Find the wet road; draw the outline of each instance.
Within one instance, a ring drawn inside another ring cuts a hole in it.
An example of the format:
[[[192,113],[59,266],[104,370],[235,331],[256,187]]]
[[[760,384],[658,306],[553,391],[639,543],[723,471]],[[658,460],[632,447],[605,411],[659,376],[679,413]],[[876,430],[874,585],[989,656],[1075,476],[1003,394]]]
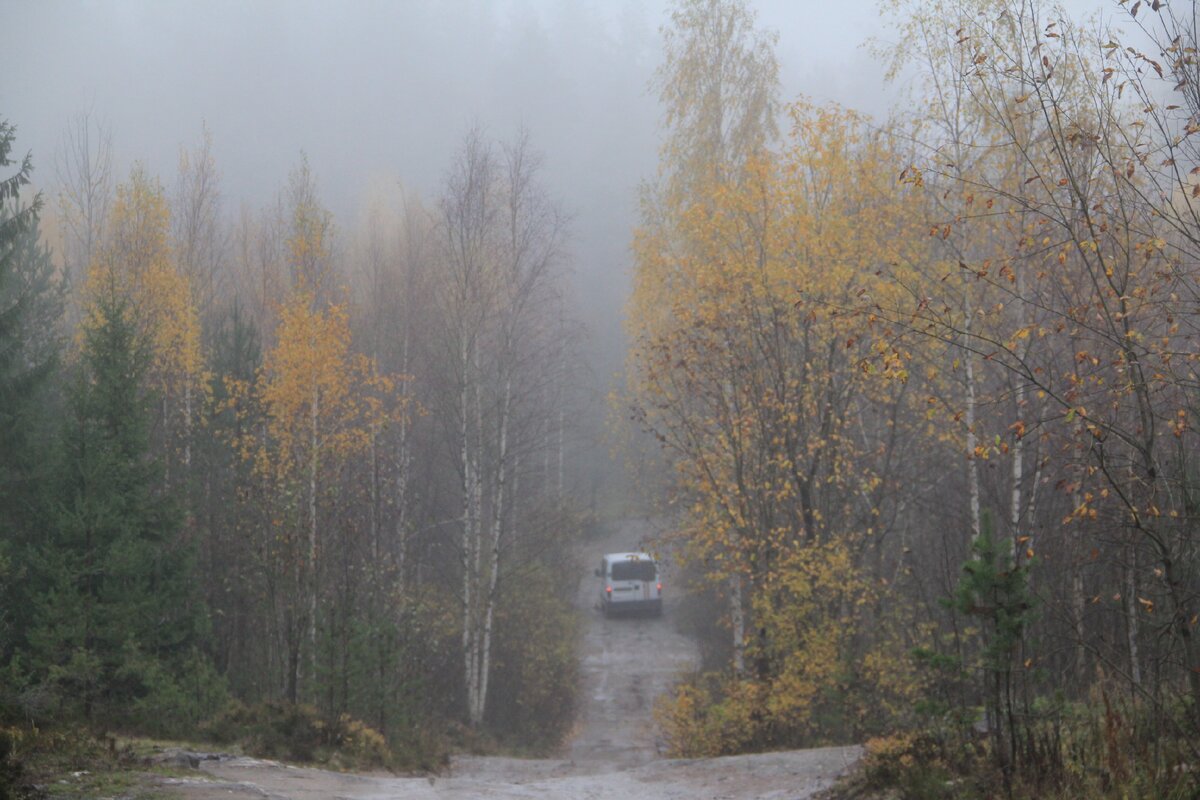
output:
[[[669,565],[661,565],[661,577],[664,584],[664,612],[662,616],[618,616],[606,619],[596,606],[600,599],[601,580],[590,573],[606,552],[639,551],[652,532],[650,524],[643,521],[628,521],[603,538],[589,542],[579,558],[588,571],[581,580],[577,606],[586,617],[581,666],[583,680],[578,731],[568,747],[569,758],[581,766],[598,762],[612,767],[638,765],[661,755],[662,744],[654,728],[653,711],[654,701],[667,692],[678,675],[694,667],[698,657],[695,643],[677,632],[673,623],[672,576]]]

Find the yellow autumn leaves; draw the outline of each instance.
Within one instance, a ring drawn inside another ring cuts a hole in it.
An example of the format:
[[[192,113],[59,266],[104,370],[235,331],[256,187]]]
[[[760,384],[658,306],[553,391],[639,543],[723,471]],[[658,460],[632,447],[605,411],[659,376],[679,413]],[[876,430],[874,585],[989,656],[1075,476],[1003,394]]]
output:
[[[89,269],[84,290],[84,327],[102,324],[100,297],[121,298],[126,302],[148,359],[148,382],[159,398],[157,427],[167,438],[168,474],[176,464],[190,459],[189,435],[208,396],[209,380],[201,350],[200,321],[192,286],[173,261],[169,239],[170,219],[165,195],[159,182],[147,175],[140,166],[135,166],[128,182],[117,187],[112,213],[110,237]]]
[[[666,202],[648,212],[635,240],[637,264],[629,327],[634,346],[630,367],[637,418],[660,437],[675,465],[689,511],[674,534],[686,559],[701,565],[711,584],[727,593],[753,634],[733,623],[734,677],[715,690],[696,683],[664,712],[669,737],[679,753],[733,752],[770,734],[791,741],[816,731],[812,720],[837,692],[846,714],[868,713],[869,702],[888,702],[877,671],[858,667],[872,662],[855,633],[867,623],[877,627],[876,647],[891,640],[863,579],[861,561],[876,527],[888,444],[860,434],[908,403],[905,385],[911,357],[892,330],[863,309],[900,302],[901,283],[892,280],[922,245],[906,187],[893,180],[897,143],[852,112],[797,103],[789,109],[793,127],[779,153],[760,152],[746,164],[741,180],[710,183],[683,203]]]
[[[260,476],[292,498],[301,484],[324,477],[325,471],[368,446],[372,432],[399,418],[405,403],[396,395],[396,377],[378,375],[370,359],[353,351],[347,306],[318,297],[333,295],[328,267],[331,216],[310,195],[295,202],[286,242],[291,278],[275,308],[274,341],[254,382],[229,382],[230,405],[244,414],[252,406],[266,421],[265,427],[246,430],[235,444],[242,457],[252,462]],[[89,271],[84,292],[84,328],[101,323],[100,297],[121,298],[132,316],[149,363],[148,382],[158,399],[158,425],[168,438],[169,474],[174,462],[187,463],[193,426],[202,422],[213,394],[202,348],[200,320],[193,286],[175,260],[171,245],[169,207],[161,184],[136,165],[127,182],[117,187],[108,239]]]
[[[253,397],[264,409],[268,420],[257,462],[264,471],[278,471],[282,476],[299,470],[308,463],[313,446],[335,461],[363,451],[369,444],[371,431],[393,419],[387,401],[395,386],[394,378],[374,375],[371,362],[366,356],[350,352],[351,336],[346,308],[340,304],[316,309],[311,291],[295,289],[279,310],[275,346],[267,355]]]

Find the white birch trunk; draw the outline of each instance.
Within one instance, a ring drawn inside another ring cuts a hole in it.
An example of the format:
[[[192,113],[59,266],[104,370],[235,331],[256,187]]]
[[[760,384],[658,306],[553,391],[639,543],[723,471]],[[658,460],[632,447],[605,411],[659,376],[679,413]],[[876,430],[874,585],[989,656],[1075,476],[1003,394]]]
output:
[[[464,363],[464,376],[472,376],[464,381],[461,398],[463,414],[461,427],[464,470],[464,599],[463,638],[468,717],[472,725],[477,725],[476,716],[482,700],[483,678],[481,670],[484,616],[488,599],[484,591],[482,569],[483,543],[483,482],[482,469],[484,450],[482,394],[480,383],[480,355],[478,347],[474,347]],[[470,424],[474,415],[474,431]]]
[[[473,716],[480,704],[482,687],[481,660],[483,609],[487,599],[484,593],[482,568],[483,548],[483,483],[484,445],[481,377],[479,348],[475,347],[473,357],[474,377],[473,398],[475,421],[473,462],[474,466],[471,496],[471,518],[472,524],[470,578],[472,584],[473,604],[470,616],[469,714]]]
[[[1010,530],[1012,538],[1012,550],[1014,563],[1019,563],[1021,554],[1020,534],[1024,457],[1024,437],[1022,431],[1015,437],[1012,448],[1012,459],[1010,519]],[[1019,419],[1022,412],[1025,396],[1025,387],[1019,380],[1015,390],[1016,405]]]
[[[966,380],[966,415],[967,433],[966,442],[971,541],[975,541],[981,536],[981,522],[979,473],[978,462],[975,452],[978,445],[978,438],[976,432],[976,406],[977,402],[975,381],[974,358],[969,351],[964,353]],[[971,335],[973,310],[969,298],[966,304],[967,318],[965,328],[968,341]]]
[[[494,495],[492,521],[492,558],[489,575],[489,585],[487,615],[485,627],[485,649],[483,657],[484,671],[483,681],[486,695],[488,650],[486,646],[490,639],[492,614],[494,606],[496,588],[498,581],[500,552],[505,532],[505,521],[509,500],[507,494],[509,475],[508,453],[512,390],[510,377],[505,384],[505,393],[499,423],[499,444],[497,474]]]
[[[189,470],[191,462],[192,415],[192,388],[190,380],[185,383],[184,394],[184,405],[183,426],[184,440],[183,465],[185,468],[185,475]]]
[[[491,565],[491,572],[485,610],[479,657],[478,676],[479,687],[475,697],[475,705],[472,710],[471,719],[472,726],[477,727],[482,725],[487,699],[489,675],[491,638],[496,597],[496,589],[499,566],[500,544],[498,539],[492,542]]]
[[[729,577],[730,608],[733,650],[733,666],[735,674],[741,677],[745,672],[745,616],[743,602],[743,589],[741,576],[735,573]]]
[[[479,687],[471,713],[471,724],[477,727],[482,723],[486,706],[490,666],[490,653],[496,595],[500,565],[500,555],[504,532],[505,496],[507,473],[508,426],[511,409],[511,378],[505,382],[505,392],[498,424],[499,445],[496,480],[494,486],[492,504],[492,519],[490,541],[491,548],[487,591],[484,611],[478,670]]]
[[[318,462],[318,442],[319,390],[314,386],[310,414],[310,433],[308,519],[308,555],[309,571],[308,602],[308,634],[312,664],[310,675],[315,673],[316,651],[316,624],[318,569],[317,490]]]
[[[463,573],[462,596],[463,615],[462,620],[462,646],[464,661],[464,679],[468,697],[468,711],[474,707],[474,695],[476,684],[473,667],[472,648],[473,637],[472,590],[472,561],[474,480],[470,446],[470,385],[469,372],[471,360],[464,340],[462,355],[462,382],[460,392],[460,463],[462,475],[462,533],[461,552]]]
[[[398,468],[395,492],[397,511],[395,527],[396,583],[399,596],[403,599],[405,590],[405,574],[408,538],[408,482],[410,463],[410,451],[409,434],[410,392],[409,381],[404,379],[402,391],[402,412],[399,424],[399,439]],[[409,365],[409,333],[406,325],[402,348],[402,372],[407,376]]]

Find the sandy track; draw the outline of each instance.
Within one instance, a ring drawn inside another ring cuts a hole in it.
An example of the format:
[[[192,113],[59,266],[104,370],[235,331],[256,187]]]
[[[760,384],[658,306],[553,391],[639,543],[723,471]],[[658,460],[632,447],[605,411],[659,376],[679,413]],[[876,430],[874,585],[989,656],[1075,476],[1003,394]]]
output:
[[[653,703],[669,689],[677,675],[695,666],[698,656],[694,642],[675,631],[671,611],[672,573],[664,568],[664,615],[658,618],[643,616],[606,618],[596,609],[600,596],[600,581],[591,574],[605,552],[638,551],[652,530],[645,522],[629,521],[602,540],[589,543],[579,559],[584,570],[576,603],[585,618],[581,670],[583,680],[578,731],[568,747],[569,758],[582,769],[638,766],[659,757],[661,748],[653,722]]]
[[[564,798],[636,798],[642,800],[665,798],[808,798],[826,786],[859,757],[859,748],[832,748],[697,760],[662,759],[653,721],[653,702],[667,690],[677,674],[696,663],[695,644],[677,632],[671,620],[671,573],[665,574],[665,612],[663,618],[605,618],[594,607],[600,591],[591,572],[605,552],[637,549],[652,529],[644,522],[630,521],[602,540],[589,542],[580,560],[584,567],[577,604],[585,619],[582,659],[582,694],[579,726],[559,759],[518,759],[491,757],[455,757],[447,774],[435,778],[344,774],[246,758],[204,763],[204,779],[167,781],[168,786],[189,800],[264,798],[271,800],[316,800],[323,797],[350,800],[422,800],[426,798]]]

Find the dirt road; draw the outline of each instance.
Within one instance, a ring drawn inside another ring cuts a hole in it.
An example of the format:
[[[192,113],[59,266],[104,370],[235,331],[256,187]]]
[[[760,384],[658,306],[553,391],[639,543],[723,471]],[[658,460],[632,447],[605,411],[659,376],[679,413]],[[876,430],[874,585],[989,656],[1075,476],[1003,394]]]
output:
[[[659,757],[661,748],[653,723],[653,701],[666,692],[679,674],[695,666],[697,659],[696,644],[676,631],[672,620],[670,599],[673,582],[669,567],[663,565],[664,615],[657,618],[645,616],[606,618],[595,608],[600,598],[600,581],[591,574],[604,553],[639,550],[652,531],[646,522],[628,521],[602,540],[589,543],[579,559],[584,569],[576,604],[585,616],[582,661],[583,681],[579,730],[568,747],[569,758],[582,768],[596,767],[602,769],[637,766]]]
[[[695,645],[674,629],[670,605],[671,574],[665,573],[665,612],[662,618],[604,618],[594,607],[600,592],[591,572],[604,552],[636,549],[651,530],[646,522],[630,521],[599,541],[590,541],[580,559],[587,570],[581,580],[577,604],[586,621],[582,656],[583,682],[579,726],[559,759],[519,759],[488,757],[456,757],[445,776],[408,778],[343,774],[244,758],[205,763],[203,779],[170,781],[168,785],[188,800],[267,798],[271,800],[316,800],[323,797],[350,800],[424,800],[428,798],[564,798],[635,798],[639,800],[666,798],[807,798],[823,788],[859,756],[859,748],[833,748],[698,760],[663,759],[653,723],[653,701],[668,689],[675,676],[695,663]]]

